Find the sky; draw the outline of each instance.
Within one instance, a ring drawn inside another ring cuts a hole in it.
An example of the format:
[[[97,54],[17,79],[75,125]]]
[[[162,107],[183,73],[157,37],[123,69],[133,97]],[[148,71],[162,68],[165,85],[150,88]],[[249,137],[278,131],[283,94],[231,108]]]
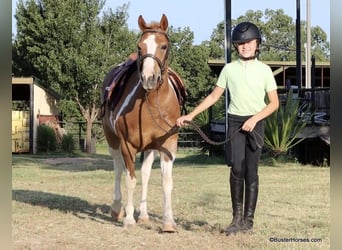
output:
[[[107,0],[103,10],[112,8],[114,12],[118,6],[122,6],[125,3],[129,3],[128,14],[128,27],[134,30],[138,30],[137,20],[139,15],[143,16],[146,22],[155,21],[159,21],[163,13],[168,17],[169,25],[175,28],[182,28],[189,27],[194,33],[194,43],[199,44],[205,40],[209,40],[212,33],[219,22],[224,21],[225,15],[225,0],[212,0],[208,1],[202,0],[114,0]],[[296,14],[297,0],[244,0],[246,1],[231,0],[231,15],[233,20],[244,14],[249,10],[259,10],[263,11],[268,8],[271,9],[283,9],[285,13],[293,18],[294,24],[296,20]],[[300,8],[301,10],[300,17],[304,22],[307,18],[307,3],[311,4],[311,26],[319,26],[325,31],[330,42],[330,1],[312,0],[300,0]],[[12,0],[12,14],[14,17],[16,6],[16,0]],[[12,33],[16,33],[15,19],[13,16],[12,23]]]

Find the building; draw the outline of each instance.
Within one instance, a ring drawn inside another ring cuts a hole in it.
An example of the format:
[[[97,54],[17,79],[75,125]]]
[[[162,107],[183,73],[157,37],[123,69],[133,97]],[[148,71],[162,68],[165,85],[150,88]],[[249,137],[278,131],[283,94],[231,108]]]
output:
[[[47,123],[57,124],[59,117],[57,106],[57,102],[59,98],[57,94],[40,86],[33,77],[12,77],[12,153],[36,153],[37,147],[36,143],[37,133],[37,129],[40,124]]]

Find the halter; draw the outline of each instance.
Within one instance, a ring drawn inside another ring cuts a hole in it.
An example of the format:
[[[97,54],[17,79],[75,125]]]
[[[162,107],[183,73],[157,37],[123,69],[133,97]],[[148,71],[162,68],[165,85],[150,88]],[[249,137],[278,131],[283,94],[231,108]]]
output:
[[[137,62],[138,67],[138,71],[141,72],[141,67],[144,59],[149,58],[147,57],[151,58],[157,62],[160,69],[162,75],[165,71],[165,63],[168,57],[169,53],[169,47],[168,45],[165,57],[163,62],[157,57],[153,54],[148,53],[143,55],[139,54],[141,53],[139,51],[138,64]],[[167,40],[169,44],[169,38],[166,32],[159,30],[153,29],[149,29],[145,31],[144,31],[141,36],[142,36],[147,33],[159,33],[164,35],[167,39]]]

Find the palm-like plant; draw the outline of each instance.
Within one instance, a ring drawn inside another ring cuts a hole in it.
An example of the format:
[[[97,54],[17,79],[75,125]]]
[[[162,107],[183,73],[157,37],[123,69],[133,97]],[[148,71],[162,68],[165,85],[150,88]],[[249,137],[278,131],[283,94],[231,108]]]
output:
[[[298,137],[301,133],[310,120],[310,106],[308,105],[304,110],[300,110],[300,104],[299,100],[293,98],[293,93],[292,88],[288,94],[286,104],[279,107],[279,109],[266,119],[265,128],[265,144],[270,150],[273,156],[285,155],[290,149],[305,139],[304,136],[300,138]],[[305,117],[305,119],[300,119],[299,114],[300,111],[302,111],[302,117]]]

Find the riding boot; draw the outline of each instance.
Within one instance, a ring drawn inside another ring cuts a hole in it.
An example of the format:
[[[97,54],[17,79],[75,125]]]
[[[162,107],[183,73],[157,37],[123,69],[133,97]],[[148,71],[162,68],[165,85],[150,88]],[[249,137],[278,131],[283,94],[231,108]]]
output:
[[[246,184],[245,197],[244,216],[244,220],[243,231],[248,231],[252,229],[253,227],[253,222],[256,206],[258,195],[258,186],[259,182],[258,179],[258,175],[256,179],[253,183],[249,184]]]
[[[242,179],[235,177],[233,173],[231,171],[230,178],[230,185],[231,197],[233,214],[233,218],[231,224],[227,227],[225,231],[226,235],[235,234],[238,232],[242,230],[243,224],[242,218],[243,214],[243,201],[244,183],[243,179]]]

